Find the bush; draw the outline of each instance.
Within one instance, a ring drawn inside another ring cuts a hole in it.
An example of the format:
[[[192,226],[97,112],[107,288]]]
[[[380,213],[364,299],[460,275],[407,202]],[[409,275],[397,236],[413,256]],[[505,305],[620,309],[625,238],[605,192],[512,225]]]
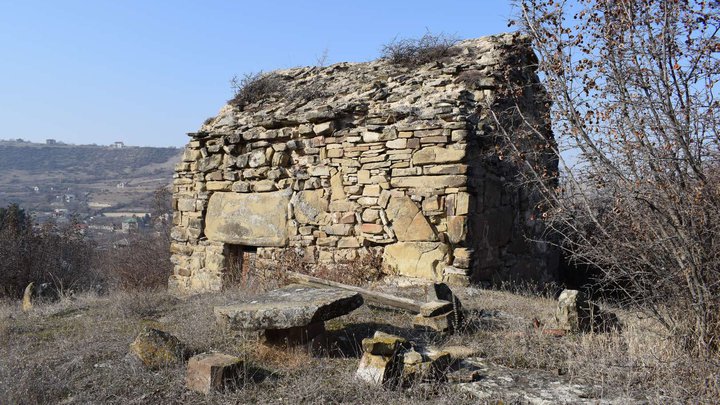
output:
[[[229,80],[234,91],[234,97],[228,101],[229,104],[238,108],[243,111],[248,105],[273,96],[279,95],[285,88],[285,84],[280,76],[274,73],[263,73],[262,71],[257,73],[250,73],[244,74],[240,79],[236,76]]]
[[[699,1],[672,2],[586,1],[576,7],[550,0],[526,0],[519,2],[521,29],[533,40],[538,57],[538,68],[545,78],[548,100],[540,100],[550,110],[527,113],[516,107],[526,102],[527,88],[515,88],[509,82],[508,93],[517,95],[517,104],[495,117],[508,145],[508,154],[523,167],[526,180],[536,186],[547,227],[562,237],[562,245],[572,262],[598,270],[602,287],[623,299],[623,304],[638,308],[661,323],[690,353],[710,359],[720,351],[720,181],[717,87],[720,72],[717,68],[717,48],[720,23],[720,3]],[[547,113],[560,140],[556,144],[530,114]],[[560,162],[562,177],[534,163],[549,152]],[[525,154],[523,142],[535,142],[539,147]],[[534,93],[544,98],[542,91]]]
[[[110,288],[114,290],[145,290],[162,288],[167,285],[168,275],[172,273],[172,266],[170,260],[170,253],[169,238],[159,232],[142,234],[132,234],[128,236],[126,245],[116,247],[103,251],[99,251],[95,256],[95,267],[103,272],[104,279]]]
[[[35,226],[31,217],[15,203],[0,209],[0,281],[0,295],[15,298],[21,297],[25,287],[32,281],[36,284],[51,283],[58,291],[87,289],[94,285],[98,278],[91,265],[91,259],[94,246],[80,231],[77,221],[72,220],[67,224],[60,225],[53,221],[47,222],[40,226]]]
[[[394,40],[390,43],[383,46],[381,53],[382,57],[388,60],[391,64],[409,67],[416,67],[430,62],[439,61],[447,57],[452,56],[452,46],[459,41],[455,38],[442,33],[437,35],[428,32],[420,38],[412,38],[408,39]]]

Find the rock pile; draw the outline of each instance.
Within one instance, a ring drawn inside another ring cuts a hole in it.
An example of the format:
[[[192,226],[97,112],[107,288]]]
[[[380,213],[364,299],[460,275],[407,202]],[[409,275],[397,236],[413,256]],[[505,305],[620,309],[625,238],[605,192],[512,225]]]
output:
[[[363,353],[356,373],[356,377],[370,384],[381,385],[390,387],[409,386],[418,383],[447,381],[448,374],[460,359],[452,355],[450,351],[441,350],[433,348],[415,347],[405,339],[401,337],[377,331],[372,338],[367,338],[362,340]],[[465,348],[461,348],[466,352],[472,352]]]
[[[284,89],[282,98],[270,94],[242,107],[228,105],[193,134],[174,176],[172,247],[174,270],[169,287],[177,294],[221,289],[230,247],[252,248],[260,259],[278,258],[288,246],[300,251],[306,262],[329,264],[351,262],[370,251],[382,256],[387,272],[457,284],[496,278],[552,278],[554,252],[544,243],[527,241],[541,239],[541,227],[529,192],[508,186],[517,168],[495,153],[499,131],[492,115],[509,107],[508,86],[519,86],[529,93],[517,108],[527,113],[526,118],[551,137],[544,113],[548,109],[534,67],[535,57],[526,38],[508,34],[460,42],[453,49],[453,57],[414,68],[394,65],[384,60],[358,64],[342,63],[324,68],[294,68],[270,74]],[[507,132],[521,134],[520,124],[508,123]],[[537,163],[552,172],[556,163],[550,159]]]

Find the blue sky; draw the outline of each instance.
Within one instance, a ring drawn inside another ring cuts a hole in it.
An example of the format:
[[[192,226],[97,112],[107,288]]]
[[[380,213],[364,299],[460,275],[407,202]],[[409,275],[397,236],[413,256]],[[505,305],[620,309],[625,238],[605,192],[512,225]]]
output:
[[[185,133],[196,130],[205,118],[213,116],[232,95],[228,80],[235,74],[315,64],[327,49],[327,63],[376,59],[382,46],[394,38],[419,37],[428,30],[434,33],[443,32],[461,38],[471,38],[508,31],[507,22],[513,11],[509,1],[496,0],[436,1],[244,1],[236,0],[184,1],[109,1],[105,0],[67,1],[0,0],[0,139],[21,138],[37,142],[50,138],[77,144],[108,144],[117,141],[143,146],[182,146],[188,141]]]

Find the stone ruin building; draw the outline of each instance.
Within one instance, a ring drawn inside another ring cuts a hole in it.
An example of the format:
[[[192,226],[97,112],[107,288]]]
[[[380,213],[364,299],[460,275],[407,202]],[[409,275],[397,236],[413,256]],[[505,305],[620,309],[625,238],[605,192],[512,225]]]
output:
[[[393,274],[462,284],[522,278],[549,280],[555,278],[557,255],[541,238],[543,228],[531,193],[516,182],[517,167],[498,152],[500,130],[512,134],[524,131],[519,120],[505,119],[501,129],[493,116],[506,116],[508,108],[517,106],[525,121],[552,138],[547,118],[548,104],[535,71],[536,58],[527,39],[514,33],[457,42],[450,56],[414,67],[393,64],[384,59],[366,63],[341,63],[326,67],[304,67],[277,71],[268,75],[276,89],[253,103],[224,106],[216,117],[207,120],[191,137],[174,176],[172,248],[174,271],[169,280],[170,289],[180,294],[222,289],[225,270],[250,257],[277,258],[287,249],[294,249],[306,262],[330,265],[357,260],[363,254],[381,255],[384,269]],[[557,162],[549,158],[539,162],[548,170],[557,170]]]

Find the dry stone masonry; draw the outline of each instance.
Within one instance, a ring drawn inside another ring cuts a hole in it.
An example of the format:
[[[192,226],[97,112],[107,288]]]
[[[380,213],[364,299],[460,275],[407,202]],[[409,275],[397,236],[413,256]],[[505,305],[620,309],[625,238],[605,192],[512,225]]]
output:
[[[554,254],[540,238],[542,229],[531,194],[515,183],[516,167],[497,153],[500,129],[493,118],[516,104],[530,122],[551,136],[545,116],[548,106],[533,65],[536,59],[526,38],[508,34],[458,42],[449,57],[417,67],[396,66],[383,59],[367,63],[341,63],[326,67],[295,68],[273,72],[271,76],[282,84],[283,92],[240,107],[228,105],[193,134],[174,176],[173,261],[175,270],[168,283],[175,293],[191,293],[221,289],[224,272],[250,253],[259,260],[278,258],[288,249],[294,249],[308,262],[330,266],[353,261],[366,254],[379,254],[388,273],[457,284],[529,277],[542,280],[554,277]],[[508,120],[503,129],[511,133],[521,130],[519,120]],[[556,161],[539,162],[549,170],[557,169]]]

